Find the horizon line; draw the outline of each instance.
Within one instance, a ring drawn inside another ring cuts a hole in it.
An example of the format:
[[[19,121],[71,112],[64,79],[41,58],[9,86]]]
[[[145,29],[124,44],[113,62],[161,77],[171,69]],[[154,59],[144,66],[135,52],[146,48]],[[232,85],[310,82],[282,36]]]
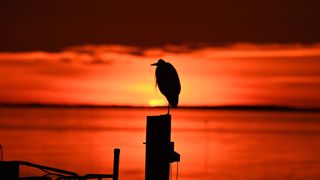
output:
[[[235,105],[186,105],[178,106],[179,109],[197,109],[202,110],[200,109],[207,110],[250,110],[273,111],[310,111],[315,112],[320,111],[320,108],[301,107],[282,105],[269,104],[259,105],[258,104],[254,105],[237,105],[233,104]],[[0,103],[0,108],[10,107],[13,108],[69,108],[139,108],[150,109],[167,108],[167,106],[154,106],[132,105],[108,105],[86,104],[65,104],[45,103]]]

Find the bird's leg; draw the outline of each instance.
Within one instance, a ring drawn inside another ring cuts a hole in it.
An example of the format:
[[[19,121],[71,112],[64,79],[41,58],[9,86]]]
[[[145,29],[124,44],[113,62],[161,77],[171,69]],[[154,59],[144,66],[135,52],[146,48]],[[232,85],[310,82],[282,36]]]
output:
[[[168,110],[167,115],[171,114],[170,113],[170,103],[168,106]]]

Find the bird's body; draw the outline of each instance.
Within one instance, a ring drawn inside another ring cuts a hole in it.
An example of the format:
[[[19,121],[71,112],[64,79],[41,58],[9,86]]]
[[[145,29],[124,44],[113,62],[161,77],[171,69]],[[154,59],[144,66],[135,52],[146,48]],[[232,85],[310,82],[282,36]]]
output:
[[[179,77],[175,68],[169,63],[164,61],[165,60],[160,59],[157,63],[151,64],[157,66],[156,71],[156,80],[157,86],[158,86],[161,93],[165,96],[168,101],[169,104],[168,109],[168,115],[170,107],[176,108],[178,105],[179,100],[179,96],[181,89],[181,87]]]

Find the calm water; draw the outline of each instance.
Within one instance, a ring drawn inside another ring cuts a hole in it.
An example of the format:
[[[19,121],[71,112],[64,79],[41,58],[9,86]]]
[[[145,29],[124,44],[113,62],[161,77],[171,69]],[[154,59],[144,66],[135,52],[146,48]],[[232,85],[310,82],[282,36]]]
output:
[[[175,143],[175,150],[181,154],[181,161],[179,165],[179,179],[187,180],[210,179],[222,180],[229,179],[280,179],[320,179],[320,113],[264,112],[242,111],[184,110],[174,110],[172,114],[172,139]],[[4,160],[22,160],[77,172],[81,174],[92,173],[112,173],[113,148],[117,147],[121,148],[120,163],[120,179],[130,180],[135,179],[140,180],[144,179],[145,137],[146,115],[162,115],[166,110],[156,109],[93,109],[15,108],[1,108],[0,113],[0,142],[4,147]],[[27,175],[40,173],[24,167],[22,174]],[[176,164],[172,164],[173,176],[176,172]]]

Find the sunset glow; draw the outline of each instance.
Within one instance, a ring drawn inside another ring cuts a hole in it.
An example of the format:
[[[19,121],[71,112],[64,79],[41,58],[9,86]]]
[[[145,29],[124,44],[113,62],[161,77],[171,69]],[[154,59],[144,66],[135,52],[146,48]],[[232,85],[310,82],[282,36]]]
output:
[[[151,99],[149,102],[149,106],[155,107],[156,106],[162,106],[166,105],[166,102],[162,99]]]
[[[159,1],[141,0],[137,1],[79,0],[2,0],[0,7],[0,141],[2,155],[0,165],[11,172],[0,172],[0,179],[32,178],[51,179],[70,178],[83,179],[93,177],[100,179],[107,174],[115,179],[131,180],[178,179],[188,180],[273,179],[320,179],[320,47],[320,1],[284,0],[248,1],[203,0],[199,1],[165,0]],[[27,167],[28,163],[20,162],[29,162],[40,166]],[[116,157],[120,149],[119,162]],[[65,171],[53,171],[57,168]]]
[[[163,48],[143,48],[119,45],[90,45],[66,48],[64,51],[51,53],[47,52],[34,52],[0,53],[0,74],[2,78],[0,93],[1,103],[42,103],[75,104],[120,105],[159,106],[166,105],[166,100],[157,89],[155,85],[154,68],[149,65],[161,58],[173,63],[179,74],[182,85],[180,100],[180,105],[227,105],[234,104],[239,105],[256,104],[260,105],[266,104],[316,107],[320,106],[320,73],[320,45],[305,46],[297,44],[280,45],[276,44],[263,45],[249,44],[235,44],[227,47],[206,47],[193,49],[185,46],[167,46]]]

